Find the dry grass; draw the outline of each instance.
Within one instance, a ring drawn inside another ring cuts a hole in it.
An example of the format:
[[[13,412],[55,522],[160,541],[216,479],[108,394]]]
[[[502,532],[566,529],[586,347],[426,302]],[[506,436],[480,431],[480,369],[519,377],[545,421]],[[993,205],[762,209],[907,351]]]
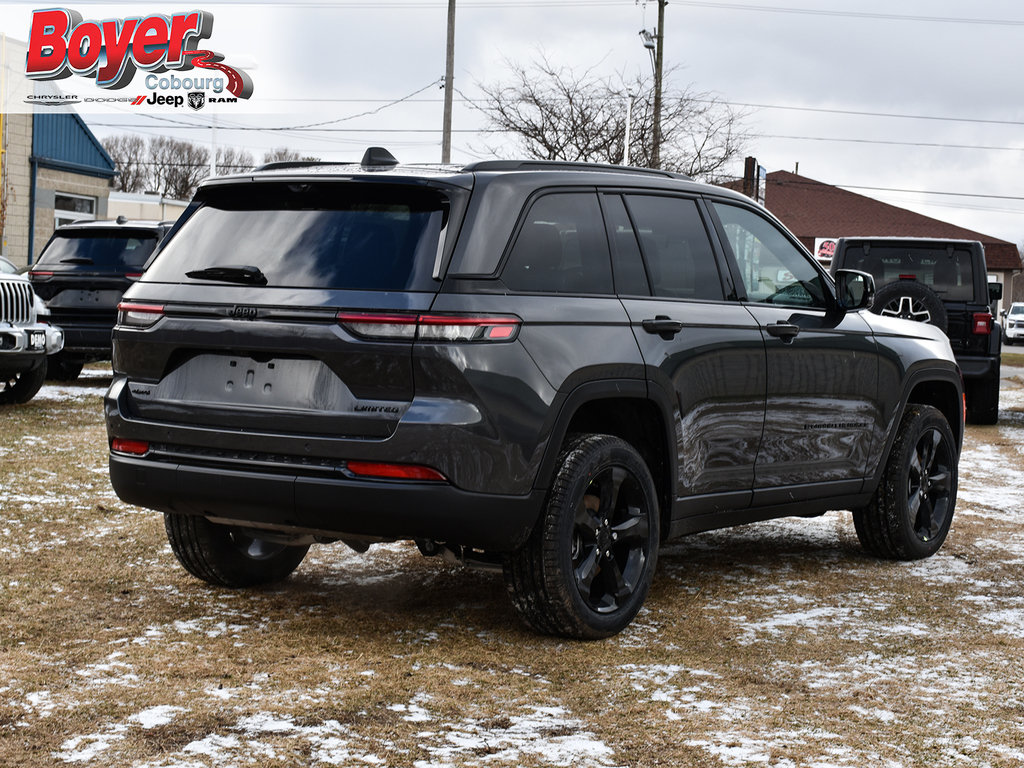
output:
[[[211,588],[188,577],[168,551],[159,515],[123,505],[108,487],[100,399],[106,381],[95,376],[62,396],[51,386],[28,405],[0,411],[0,727],[0,766],[292,766],[296,765],[479,766],[887,766],[1020,765],[1024,760],[1024,618],[1021,454],[1024,443],[1024,389],[1010,381],[1000,426],[970,429],[964,458],[961,501],[951,537],[937,557],[915,564],[882,563],[862,555],[847,514],[781,521],[685,539],[664,549],[648,604],[629,631],[608,642],[574,643],[536,636],[523,629],[508,606],[500,576],[454,569],[403,544],[379,546],[360,556],[337,545],[315,549],[293,577],[276,589],[235,592]]]

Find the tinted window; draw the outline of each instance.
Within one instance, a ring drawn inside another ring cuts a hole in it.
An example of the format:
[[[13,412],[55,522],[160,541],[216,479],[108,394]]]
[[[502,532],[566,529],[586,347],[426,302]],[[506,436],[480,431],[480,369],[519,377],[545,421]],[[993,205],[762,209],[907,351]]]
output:
[[[57,234],[50,242],[40,257],[39,264],[56,269],[79,269],[85,271],[128,271],[141,272],[146,262],[155,249],[158,239],[155,234],[143,231],[119,231],[115,232],[82,230]]]
[[[146,281],[167,282],[191,281],[185,273],[219,266],[242,265],[259,267],[271,286],[367,290],[424,290],[436,285],[432,278],[446,206],[442,193],[428,189],[366,184],[264,184],[208,190],[202,206],[184,222],[146,274]]]
[[[748,209],[714,202],[714,207],[721,221],[729,244],[735,256],[749,301],[779,305],[822,308],[826,306],[826,290],[823,276],[800,249],[792,243],[774,223]]]
[[[641,246],[650,279],[652,293],[656,296],[688,299],[721,300],[724,296],[714,253],[695,201],[681,198],[640,195],[628,195],[626,200]]]
[[[875,278],[876,288],[901,279],[913,279],[928,286],[942,298],[948,300],[971,301],[974,297],[973,262],[970,250],[940,247],[934,248],[922,246],[871,246],[866,255],[864,246],[852,245],[846,249],[845,262],[846,268],[863,270],[872,274]]]
[[[617,195],[605,195],[603,199],[609,235],[613,246],[613,270],[616,292],[621,295],[629,295],[650,296],[650,290],[639,246],[633,226],[621,198]]]
[[[602,215],[596,193],[558,193],[542,196],[533,203],[521,228],[502,274],[502,279],[509,288],[517,291],[586,294],[612,294],[611,266]]]

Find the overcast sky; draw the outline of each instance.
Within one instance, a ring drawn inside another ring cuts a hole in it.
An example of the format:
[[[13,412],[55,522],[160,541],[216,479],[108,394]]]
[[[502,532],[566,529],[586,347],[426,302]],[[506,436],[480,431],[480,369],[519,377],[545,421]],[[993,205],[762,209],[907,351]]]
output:
[[[753,0],[732,2],[672,0],[665,11],[665,61],[674,71],[670,85],[711,92],[745,110],[745,126],[751,137],[745,149],[769,170],[787,170],[877,198],[1020,244],[1024,239],[1024,88],[1024,5],[1017,0]],[[246,68],[255,84],[252,98],[245,104],[223,106],[217,116],[216,142],[246,149],[259,158],[266,149],[284,145],[326,159],[357,159],[367,144],[388,146],[402,161],[439,161],[447,0],[356,0],[328,3],[185,3],[8,3],[0,5],[0,31],[14,39],[27,40],[33,9],[59,6],[75,9],[87,19],[105,19],[202,9],[215,14],[212,36],[202,44],[225,55],[225,63]],[[650,72],[651,62],[637,32],[656,25],[658,3],[627,0],[458,0],[455,84],[470,100],[480,96],[478,85],[507,79],[506,60],[525,63],[542,51],[554,62],[609,75]],[[146,135],[169,134],[210,143],[213,111],[122,107],[104,112],[82,105],[77,109],[99,137],[130,131]],[[454,112],[453,161],[475,160],[493,139],[475,132],[484,120],[461,98]],[[58,83],[65,93],[91,94],[89,80],[75,76]],[[324,130],[266,130],[336,120]],[[122,94],[146,93],[140,72]]]

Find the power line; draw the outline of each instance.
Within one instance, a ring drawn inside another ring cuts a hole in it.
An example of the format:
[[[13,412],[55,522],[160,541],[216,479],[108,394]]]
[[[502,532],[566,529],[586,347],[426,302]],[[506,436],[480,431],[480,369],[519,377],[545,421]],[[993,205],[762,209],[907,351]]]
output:
[[[1006,26],[1024,26],[1024,20],[1010,19],[986,19],[980,18],[893,14],[852,11],[766,6],[721,2],[716,2],[709,0],[673,0],[674,4],[715,9],[760,12],[868,19],[907,22],[926,22]]]
[[[1024,151],[1024,147],[995,146],[922,142],[915,142],[888,140],[833,137],[799,136],[766,134],[751,134],[752,139],[764,138],[790,140],[828,142],[856,143],[876,145],[909,146],[915,147],[932,148],[968,149],[998,151]]]
[[[749,108],[787,110],[848,115],[923,120],[1016,126],[1024,126],[1024,121],[1010,120],[1000,120],[946,116],[926,115],[864,111],[771,104],[719,101],[717,103]],[[710,99],[693,99],[693,101],[708,103],[717,101]]]

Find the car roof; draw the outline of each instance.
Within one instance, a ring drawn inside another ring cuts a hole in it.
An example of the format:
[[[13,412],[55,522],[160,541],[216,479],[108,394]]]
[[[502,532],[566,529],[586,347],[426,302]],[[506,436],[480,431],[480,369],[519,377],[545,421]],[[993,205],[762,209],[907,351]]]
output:
[[[515,176],[522,185],[548,186],[588,184],[606,186],[643,187],[717,194],[749,202],[749,198],[723,188],[697,182],[682,174],[664,170],[583,162],[536,160],[490,160],[473,162],[463,166],[451,164],[402,164],[383,148],[370,147],[359,162],[309,161],[285,161],[266,164],[248,172],[209,178],[200,185],[201,190],[225,184],[271,181],[337,180],[428,183],[432,182],[472,189],[478,181]]]

